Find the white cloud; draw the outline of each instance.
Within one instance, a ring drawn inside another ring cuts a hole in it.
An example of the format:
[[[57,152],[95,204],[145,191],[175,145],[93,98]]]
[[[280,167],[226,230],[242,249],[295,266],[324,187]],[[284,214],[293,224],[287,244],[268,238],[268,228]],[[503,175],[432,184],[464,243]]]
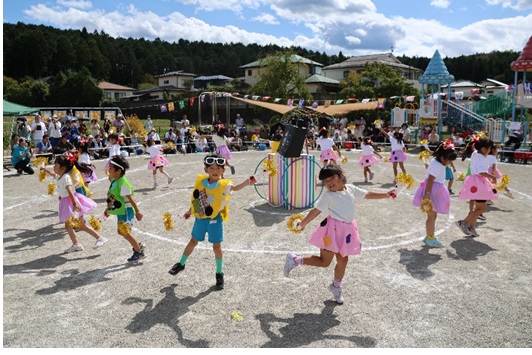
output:
[[[266,13],[262,13],[258,16],[256,16],[251,19],[253,21],[262,22],[262,23],[275,25],[279,24],[279,22],[273,15]]]
[[[176,1],[186,5],[192,5],[196,7],[196,11],[207,11],[228,10],[232,11],[236,13],[240,13],[246,8],[257,9],[262,1],[263,0],[176,0]]]
[[[430,5],[435,6],[433,7],[443,8],[445,9],[449,7],[450,3],[450,1],[448,0],[434,0],[432,1],[431,1]]]
[[[523,10],[527,9],[532,8],[532,0],[485,0],[488,5],[502,5],[503,9],[509,7],[516,10]]]
[[[80,9],[88,9],[92,8],[92,3],[91,1],[77,0],[57,0],[57,4],[65,7],[69,7]]]

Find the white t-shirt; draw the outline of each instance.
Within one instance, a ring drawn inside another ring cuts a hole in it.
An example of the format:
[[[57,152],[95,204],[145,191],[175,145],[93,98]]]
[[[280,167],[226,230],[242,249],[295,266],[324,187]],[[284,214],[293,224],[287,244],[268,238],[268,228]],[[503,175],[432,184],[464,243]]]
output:
[[[58,122],[50,122],[48,128],[48,133],[51,138],[61,138],[61,123],[57,121]]]
[[[242,127],[244,124],[244,119],[241,117],[240,117],[236,119],[236,126],[238,127]]]
[[[150,154],[151,158],[154,158],[160,155],[161,154],[160,149],[161,149],[161,145],[153,145],[151,146],[146,148],[146,152],[147,152]]]
[[[374,149],[372,145],[370,144],[362,144],[361,146],[362,150],[362,154],[363,156],[372,155],[374,151]]]
[[[443,184],[445,181],[446,172],[445,170],[445,166],[437,160],[433,158],[430,162],[425,175],[425,178],[428,179],[429,175],[433,175],[435,179],[434,182],[441,183]]]
[[[120,145],[118,143],[110,146],[109,151],[109,156],[110,158],[114,156],[120,155]]]
[[[355,203],[359,198],[362,199],[366,196],[366,191],[351,184],[346,184],[346,190],[336,192],[326,191],[322,196],[316,205],[316,209],[321,211],[335,219],[348,223],[352,222],[355,217]]]
[[[33,131],[33,139],[38,140],[42,140],[43,135],[48,132],[47,131],[46,124],[41,121],[42,122],[36,123],[38,122],[33,122],[31,126],[31,130]]]
[[[325,138],[321,137],[317,139],[316,142],[320,147],[322,151],[331,150],[335,144],[335,142],[330,138]]]
[[[226,140],[228,139],[224,136],[225,137],[222,137],[216,134],[213,134],[212,137],[213,142],[215,143],[216,147],[220,147],[226,145]]]
[[[56,183],[58,193],[60,198],[63,198],[70,197],[66,188],[67,186],[71,186],[74,193],[73,183],[71,178],[69,174],[65,174],[61,177],[60,178],[57,174],[56,176],[57,180],[57,185]]]
[[[388,135],[389,135],[389,139],[391,143],[391,150],[393,151],[402,150],[404,146],[404,144],[403,142],[399,143],[399,141],[395,138],[394,137],[394,132],[389,132]]]
[[[82,153],[79,158],[78,161],[79,163],[89,165],[91,164],[90,158],[88,154],[86,153]]]
[[[486,157],[488,160],[488,167],[492,167],[492,166],[497,164],[497,160],[496,156],[492,155],[493,154],[488,154],[488,156]]]
[[[474,151],[471,157],[470,170],[472,175],[475,174],[486,173],[488,172],[489,164],[489,159],[483,155],[478,153],[477,151]]]

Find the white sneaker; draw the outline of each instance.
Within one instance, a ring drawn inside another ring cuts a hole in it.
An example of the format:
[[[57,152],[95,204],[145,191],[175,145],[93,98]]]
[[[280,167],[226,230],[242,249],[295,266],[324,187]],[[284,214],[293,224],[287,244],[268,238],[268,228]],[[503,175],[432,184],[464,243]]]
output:
[[[74,244],[64,251],[66,253],[70,253],[75,252],[82,251],[84,250],[83,246],[79,243],[78,244]]]
[[[512,199],[516,199],[515,198],[511,191],[509,190],[507,190],[504,192],[506,196]]]
[[[374,177],[374,173],[372,172],[370,173],[369,174],[369,180],[372,180]]]
[[[331,281],[331,283],[329,286],[329,290],[332,292],[336,302],[339,304],[343,304],[344,303],[344,299],[342,293],[342,287],[335,287],[333,283]]]
[[[289,253],[286,257],[286,259],[284,267],[284,275],[285,277],[289,277],[290,272],[293,268],[297,266],[297,264],[295,264],[294,259],[297,255],[293,253]]]
[[[172,176],[171,178],[170,176],[168,179],[168,184],[170,184],[173,180]]]
[[[96,240],[96,241],[93,248],[96,249],[102,246],[108,242],[108,239],[104,237],[101,237]]]

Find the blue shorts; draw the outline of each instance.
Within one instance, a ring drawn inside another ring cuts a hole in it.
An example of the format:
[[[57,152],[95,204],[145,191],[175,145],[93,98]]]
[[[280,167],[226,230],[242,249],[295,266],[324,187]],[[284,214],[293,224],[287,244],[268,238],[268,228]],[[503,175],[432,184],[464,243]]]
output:
[[[134,217],[135,215],[134,210],[132,207],[128,207],[127,209],[126,207],[126,213],[122,215],[117,215],[117,222],[119,222],[124,221],[126,224],[131,225],[133,224]]]
[[[205,234],[208,233],[208,241],[214,244],[223,242],[223,222],[222,218],[220,214],[213,219],[205,218],[196,218],[194,224],[192,231],[192,237],[196,240],[200,242],[205,240]]]

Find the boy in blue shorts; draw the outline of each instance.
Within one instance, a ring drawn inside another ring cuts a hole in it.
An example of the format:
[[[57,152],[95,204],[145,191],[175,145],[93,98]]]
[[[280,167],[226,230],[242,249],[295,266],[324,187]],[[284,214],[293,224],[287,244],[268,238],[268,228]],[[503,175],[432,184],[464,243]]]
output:
[[[142,220],[143,215],[140,211],[136,202],[133,196],[133,188],[125,176],[125,171],[129,168],[129,164],[123,156],[118,155],[110,158],[108,172],[111,183],[107,197],[107,208],[105,212],[105,216],[113,215],[117,215],[118,229],[118,234],[125,238],[129,242],[133,248],[133,256],[127,259],[128,262],[136,262],[145,258],[144,247],[131,233],[131,226],[135,217],[138,221]],[[120,222],[123,222],[127,227],[121,229]]]
[[[230,199],[232,191],[238,191],[245,187],[253,184],[255,180],[252,176],[240,184],[235,186],[231,180],[222,178],[227,164],[226,159],[216,154],[212,154],[204,157],[204,170],[208,175],[199,174],[195,183],[191,200],[191,206],[184,216],[186,220],[192,215],[196,217],[192,231],[192,236],[184,251],[180,261],[173,266],[169,271],[170,275],[175,275],[185,269],[185,264],[188,258],[194,250],[198,243],[205,240],[205,234],[208,234],[208,241],[213,244],[216,266],[216,289],[221,290],[224,286],[223,261],[222,256],[223,256],[221,244],[223,240],[223,225],[228,219],[228,203]]]

